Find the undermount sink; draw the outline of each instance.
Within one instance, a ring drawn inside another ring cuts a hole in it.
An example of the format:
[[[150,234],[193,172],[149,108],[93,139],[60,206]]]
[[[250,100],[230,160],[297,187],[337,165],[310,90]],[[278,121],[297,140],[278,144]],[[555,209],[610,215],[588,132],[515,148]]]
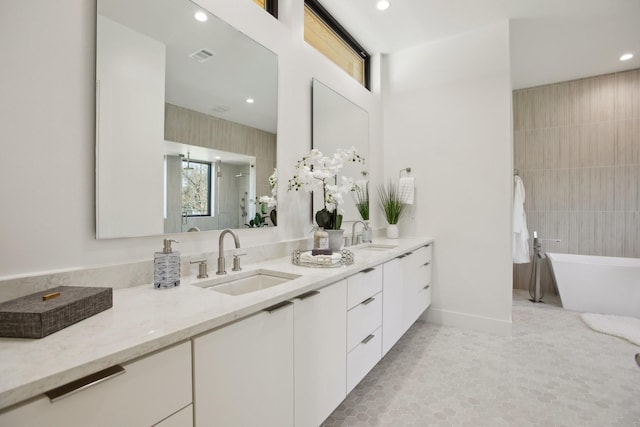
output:
[[[196,284],[213,291],[235,296],[242,295],[270,288],[300,277],[299,275],[263,269],[250,271],[237,274],[227,277],[221,277]]]
[[[382,244],[378,244],[372,243],[370,244],[366,244],[358,248],[359,249],[365,250],[369,250],[382,251],[397,248],[398,245]]]

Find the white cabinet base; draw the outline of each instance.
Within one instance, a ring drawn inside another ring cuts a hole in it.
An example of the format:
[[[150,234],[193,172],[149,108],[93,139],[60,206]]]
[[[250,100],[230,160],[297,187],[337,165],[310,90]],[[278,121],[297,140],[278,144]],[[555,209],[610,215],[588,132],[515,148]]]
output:
[[[247,426],[282,427],[292,426],[294,413],[293,342],[293,303],[271,312],[264,311],[194,339],[194,390],[195,420],[197,426],[208,426],[243,427]]]
[[[191,369],[191,345],[186,342],[124,365],[125,373],[116,376],[53,402],[44,396],[23,405],[14,408],[0,415],[0,426],[25,427],[45,426],[50,427],[60,427],[89,425],[94,426],[149,426],[155,424],[191,404],[192,400]]]

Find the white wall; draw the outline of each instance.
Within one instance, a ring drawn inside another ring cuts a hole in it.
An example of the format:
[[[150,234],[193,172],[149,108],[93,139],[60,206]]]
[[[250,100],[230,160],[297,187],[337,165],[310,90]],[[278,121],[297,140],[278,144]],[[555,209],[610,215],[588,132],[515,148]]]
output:
[[[280,0],[280,21],[259,10],[251,1],[200,0],[202,5],[279,55],[278,166],[280,173],[278,228],[242,231],[240,236],[243,247],[306,237],[311,226],[308,196],[286,192],[286,181],[292,173],[295,161],[309,149],[311,132],[311,80],[314,76],[370,113],[370,158],[368,162],[373,189],[385,177],[397,179],[399,169],[411,166],[419,182],[413,217],[401,221],[401,232],[433,236],[436,240],[433,319],[442,322],[494,326],[509,325],[511,300],[510,227],[511,185],[510,103],[508,29],[505,24],[395,54],[384,60],[384,81],[378,71],[379,57],[373,57],[372,94],[303,42],[303,0]],[[53,271],[147,260],[161,247],[161,237],[95,240],[94,112],[95,106],[95,3],[84,0],[5,0],[0,3],[0,50],[3,54],[0,70],[0,121],[2,152],[0,159],[0,280]],[[183,255],[216,251],[219,232],[179,234],[177,248]],[[385,151],[382,142],[382,111],[378,91],[385,86]],[[384,224],[377,209],[371,210],[374,227]]]
[[[401,234],[429,235],[435,238],[433,304],[428,318],[440,323],[486,329],[506,334],[510,329],[512,272],[510,254],[510,242],[512,186],[511,103],[508,23],[501,24],[389,55],[383,60],[382,87],[384,126],[385,178],[397,180],[400,168],[411,167],[417,185],[416,202],[410,215],[400,222]]]
[[[95,241],[95,119],[95,2],[83,0],[30,0],[3,0],[0,4],[0,50],[3,56],[0,71],[0,122],[2,151],[0,158],[0,280],[52,271],[146,260],[162,247],[162,236]],[[370,113],[370,153],[381,152],[381,111],[378,94],[369,92],[303,42],[303,2],[299,0],[280,1],[281,21],[275,20],[250,1],[200,0],[203,6],[279,55],[278,160],[280,182],[278,218],[279,228],[241,231],[240,238],[243,246],[307,237],[311,225],[308,196],[286,192],[286,183],[296,161],[310,148],[311,126],[311,78],[317,78]],[[219,232],[179,234],[177,248],[183,255],[216,251]],[[370,167],[380,169],[382,155],[370,159]]]

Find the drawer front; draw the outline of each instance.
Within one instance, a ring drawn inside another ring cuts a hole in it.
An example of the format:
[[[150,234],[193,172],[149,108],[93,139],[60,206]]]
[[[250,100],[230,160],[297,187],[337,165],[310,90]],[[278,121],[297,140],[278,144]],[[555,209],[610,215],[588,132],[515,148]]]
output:
[[[192,403],[191,360],[191,344],[186,342],[124,365],[125,372],[52,402],[45,396],[16,407],[0,415],[0,425],[13,426],[46,426],[50,427],[84,425],[91,419],[91,426],[138,425],[153,425],[186,407]]]
[[[415,291],[418,292],[426,286],[432,282],[432,265],[430,260],[428,262],[421,264],[417,269],[415,273],[416,274],[415,279],[414,286],[416,287]]]
[[[428,307],[431,303],[431,285],[427,285],[416,294],[414,298],[409,301],[409,305],[405,311],[405,325],[407,329],[413,324]]]
[[[357,274],[348,278],[347,309],[351,309],[368,298],[382,291],[382,266],[377,266],[372,268],[364,270]]]
[[[377,329],[381,327],[382,323],[382,293],[380,292],[364,301],[347,312],[347,351],[350,351],[370,334]]]
[[[432,246],[430,245],[428,246],[424,246],[417,249],[411,252],[409,256],[411,260],[412,266],[416,268],[429,262],[432,260]]]
[[[378,362],[381,358],[381,328],[373,332],[364,340],[355,347],[347,356],[347,394],[351,392],[355,387]]]
[[[418,306],[417,310],[420,316],[431,304],[431,300],[432,290],[431,285],[427,285],[426,287],[421,290],[418,294],[417,301],[417,306]]]

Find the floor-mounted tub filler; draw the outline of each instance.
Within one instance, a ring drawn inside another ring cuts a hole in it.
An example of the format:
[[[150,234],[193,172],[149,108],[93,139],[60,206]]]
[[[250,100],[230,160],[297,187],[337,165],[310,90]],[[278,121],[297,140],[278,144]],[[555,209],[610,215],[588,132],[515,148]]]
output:
[[[529,289],[530,301],[538,303],[538,302],[542,302],[543,294],[540,284],[540,268],[546,255],[542,249],[541,241],[550,241],[559,242],[562,240],[556,239],[546,239],[538,238],[537,230],[532,233],[534,237],[533,244],[532,270],[529,285]]]

